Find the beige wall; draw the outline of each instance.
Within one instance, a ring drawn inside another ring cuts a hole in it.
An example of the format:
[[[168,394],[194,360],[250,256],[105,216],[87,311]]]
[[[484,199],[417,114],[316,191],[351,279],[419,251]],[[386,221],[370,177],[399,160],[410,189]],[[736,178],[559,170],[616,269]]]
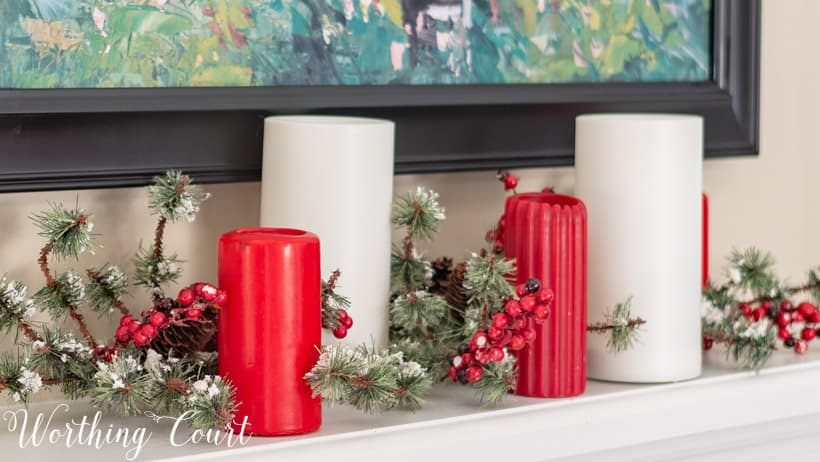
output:
[[[814,110],[820,107],[820,62],[816,46],[820,41],[820,31],[815,24],[820,14],[820,2],[813,0],[765,0],[764,4],[761,133],[761,156],[754,158],[742,158],[705,162],[705,188],[711,197],[711,270],[714,275],[720,270],[722,257],[733,246],[757,245],[775,252],[784,274],[797,279],[813,263],[820,263],[820,241],[814,236],[820,228],[820,215],[814,206],[820,190],[816,180],[820,175],[820,122]],[[0,194],[0,271],[33,285],[40,283],[35,262],[38,248],[42,243],[27,217],[53,201],[72,203],[76,198],[96,215],[94,220],[104,246],[93,259],[83,260],[83,265],[102,262],[104,257],[130,270],[130,259],[140,240],[150,241],[153,224],[145,209],[145,192],[141,189],[115,189],[109,190]],[[439,238],[429,250],[432,255],[447,254],[458,256],[480,245],[485,230],[500,214],[504,196],[491,172],[457,174],[405,176],[395,178],[396,191],[400,192],[421,184],[438,190],[448,211],[448,218]],[[186,260],[184,281],[214,280],[216,273],[215,241],[222,232],[237,227],[254,225],[257,220],[259,184],[210,185],[206,188],[214,194],[196,223],[170,226],[167,248],[176,250]],[[572,192],[574,177],[572,168],[518,171],[522,178],[521,190],[534,190],[545,185],[554,185],[561,192]],[[107,320],[95,320],[92,325],[98,333],[111,332]],[[134,311],[143,306],[147,299],[144,295],[128,302]],[[11,347],[10,341],[0,342],[5,350]]]

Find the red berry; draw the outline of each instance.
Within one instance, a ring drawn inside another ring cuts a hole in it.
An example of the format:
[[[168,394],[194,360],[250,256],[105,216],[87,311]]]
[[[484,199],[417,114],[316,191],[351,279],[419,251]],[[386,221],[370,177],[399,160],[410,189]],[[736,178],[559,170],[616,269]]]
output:
[[[185,310],[185,316],[188,318],[194,319],[198,319],[201,317],[202,311],[201,309],[195,308],[190,308]],[[345,331],[346,333],[346,328]]]
[[[751,315],[752,310],[750,305],[747,303],[741,303],[738,307],[738,309],[742,312],[745,317],[749,318]]]
[[[343,321],[348,318],[350,318],[349,313],[344,309],[339,309],[337,312],[337,317],[339,321]]]
[[[761,302],[760,307],[764,309],[765,310],[773,306],[773,302],[769,300],[764,300],[766,301]]]
[[[500,312],[494,315],[492,320],[493,326],[502,329],[508,325],[510,321],[509,317],[506,313]]]
[[[523,284],[518,284],[516,287],[516,293],[518,297],[522,297],[526,294],[527,290],[526,288],[526,284],[522,283]]]
[[[131,335],[127,326],[120,326],[116,331],[116,337],[119,342],[125,343],[130,339]]]
[[[795,348],[795,352],[799,354],[803,354],[807,352],[808,348],[808,342],[804,340],[800,340],[798,341],[797,341],[794,348]]]
[[[113,354],[109,352],[103,356],[103,360],[110,363],[113,359]]]
[[[710,350],[713,346],[713,339],[705,337],[703,337],[703,350],[706,351]]]
[[[223,307],[227,300],[227,296],[226,292],[222,290],[218,290],[216,298],[214,299],[212,303],[219,306]]]
[[[812,340],[816,337],[817,333],[815,329],[806,327],[806,328],[802,329],[801,334],[801,338],[808,341]]]
[[[528,343],[532,342],[535,339],[536,335],[536,330],[530,327],[526,327],[528,328],[523,329],[520,331],[520,335],[524,338],[524,340]]]
[[[448,368],[447,375],[451,378],[453,382],[457,382],[457,372],[456,367],[452,366]]]
[[[471,350],[473,350],[473,344],[478,348],[483,348],[487,343],[487,334],[482,331],[477,331],[471,339]]]
[[[798,311],[793,311],[791,314],[791,322],[793,323],[797,323],[804,322],[805,320],[804,316]]]
[[[513,322],[512,322],[510,327],[515,330],[519,330],[523,328],[527,325],[527,318],[526,318],[522,316],[517,316],[519,317],[514,318]]]
[[[511,339],[509,345],[509,347],[513,350],[519,350],[523,348],[526,344],[526,342],[523,337],[523,336],[516,334],[514,334]]]
[[[127,327],[128,331],[130,335],[133,335],[139,332],[141,326],[140,324],[136,322],[131,322]]]
[[[197,295],[201,296],[202,294],[202,288],[208,283],[202,282],[198,282],[194,284],[191,287],[195,293]]]
[[[495,230],[490,229],[492,230],[488,230],[485,236],[485,240],[488,242],[492,242],[498,240],[499,238],[499,233]]]
[[[513,317],[517,316],[521,314],[521,307],[518,301],[511,299],[506,302],[504,309],[506,313]]]
[[[539,304],[535,306],[534,312],[533,312],[537,320],[543,321],[549,318],[550,312],[549,307],[543,304]]]
[[[189,288],[184,288],[178,293],[177,299],[181,306],[185,307],[189,306],[194,303],[196,296],[193,290]]]
[[[811,303],[807,302],[803,302],[798,306],[797,310],[803,317],[808,318],[817,312],[817,307]]]
[[[126,326],[135,320],[134,319],[134,318],[129,315],[126,315],[122,317],[119,324],[121,326]]]
[[[340,317],[340,321],[343,326],[348,329],[352,328],[353,324],[353,320],[350,316],[346,316],[347,317],[343,318]]]
[[[345,338],[347,334],[347,328],[343,326],[339,326],[334,329],[333,330],[333,336],[339,339]]]
[[[479,366],[474,366],[467,367],[466,373],[467,379],[471,382],[477,382],[482,378],[483,374],[483,369]]]
[[[793,307],[792,303],[788,300],[783,300],[780,304],[780,308],[785,311],[790,311],[794,308]]]
[[[473,360],[473,354],[471,353],[465,353],[460,356],[461,358],[461,364],[465,365],[469,365]],[[478,353],[479,349],[475,352]]]
[[[490,359],[495,362],[498,362],[504,359],[504,353],[502,349],[498,347],[494,347],[490,349]]]
[[[543,288],[545,289],[540,290],[536,296],[538,302],[542,304],[550,304],[554,297],[553,291],[547,288]]]
[[[762,306],[753,311],[752,316],[753,320],[756,322],[763,318],[767,317],[767,308],[763,308]]]
[[[537,303],[535,296],[531,295],[526,295],[521,298],[519,302],[523,311],[528,312],[532,311]]]
[[[808,317],[807,321],[813,323],[820,323],[820,311],[817,311],[812,314],[812,315]]]
[[[137,332],[137,333],[133,335],[133,340],[135,345],[139,347],[142,347],[148,345],[149,341],[150,341],[148,337],[143,334],[139,332]]]
[[[493,250],[497,253],[501,253],[504,249],[504,242],[500,239],[495,241],[493,245]]]
[[[510,175],[509,174],[504,177],[504,186],[505,190],[510,190],[515,189],[518,183],[518,179],[516,176]]]
[[[150,339],[152,339],[156,337],[157,333],[157,328],[151,324],[147,323],[142,325],[140,331],[141,333]]]
[[[491,355],[489,349],[482,349],[476,351],[475,355],[475,359],[479,364],[483,365],[487,365],[491,360]]]
[[[792,317],[790,313],[786,311],[781,311],[777,313],[776,320],[777,324],[781,327],[785,327],[791,323],[791,321]]]
[[[789,330],[785,327],[780,327],[778,330],[778,337],[783,340],[785,340],[791,338],[791,334]]]
[[[504,330],[501,328],[494,326],[492,326],[488,329],[487,334],[491,339],[496,340],[500,339],[504,334]]]
[[[160,312],[156,312],[151,315],[150,320],[150,324],[155,327],[158,328],[164,324],[167,318],[165,314]]]
[[[210,284],[204,284],[197,292],[202,298],[204,300],[209,303],[214,301],[217,297],[219,291],[216,287]]]

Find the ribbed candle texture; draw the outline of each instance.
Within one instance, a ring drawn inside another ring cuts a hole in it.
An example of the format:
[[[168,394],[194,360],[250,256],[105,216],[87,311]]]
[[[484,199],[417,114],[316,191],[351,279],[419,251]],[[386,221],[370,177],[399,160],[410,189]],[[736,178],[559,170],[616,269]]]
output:
[[[253,435],[286,435],[304,433],[318,429],[321,423],[321,400],[311,397],[311,390],[304,380],[304,376],[317,361],[321,338],[320,244],[317,236],[308,232],[291,229],[253,228],[236,230],[225,234],[219,239],[219,285],[227,294],[227,301],[219,315],[218,347],[219,355],[219,372],[235,385],[239,407],[235,421],[241,423],[246,415],[249,425],[246,429]]]
[[[375,342],[376,346],[386,346],[388,334],[388,303],[390,284],[391,229],[390,220],[393,181],[394,123],[386,120],[349,117],[315,116],[279,116],[265,118],[260,226],[306,229],[318,235],[322,243],[322,276],[327,279],[335,269],[341,269],[340,290],[351,302],[350,313],[355,322],[344,341],[352,345]],[[336,342],[332,336],[325,335],[325,343]]]
[[[535,341],[520,351],[517,360],[518,374],[516,394],[537,397],[565,397],[583,394],[586,382],[587,224],[586,208],[579,199],[550,192],[519,194],[509,197],[506,203],[505,253],[508,258],[515,258],[517,263],[516,281],[521,284],[530,278],[538,278],[544,287],[552,290],[554,294],[549,320],[540,325],[530,321],[537,334]]]
[[[630,382],[664,382],[688,379],[700,375],[702,362],[700,305],[703,265],[703,209],[702,186],[703,120],[698,116],[658,114],[600,114],[579,116],[576,121],[576,195],[585,202],[589,216],[589,316],[592,321],[602,321],[615,304],[631,297],[632,317],[640,317],[647,322],[640,327],[639,340],[627,351],[613,353],[606,347],[606,335],[589,334],[588,373],[590,378]]]

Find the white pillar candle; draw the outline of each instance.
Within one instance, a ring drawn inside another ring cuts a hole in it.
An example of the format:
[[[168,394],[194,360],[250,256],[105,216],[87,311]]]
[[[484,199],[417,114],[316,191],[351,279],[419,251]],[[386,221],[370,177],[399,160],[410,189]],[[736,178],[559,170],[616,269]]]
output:
[[[391,228],[390,219],[392,195],[394,154],[394,123],[384,120],[348,117],[318,116],[277,116],[265,118],[261,212],[261,225],[269,227],[293,227],[316,233],[320,238],[322,275],[326,280],[337,267],[342,273],[337,291],[351,300],[350,313],[355,323],[344,341],[351,344],[374,343],[378,346],[385,346],[388,339],[388,303],[390,279]],[[327,343],[336,340],[325,332],[323,341]]]
[[[639,341],[629,351],[613,353],[606,349],[606,335],[588,334],[588,377],[597,379],[630,382],[665,382],[689,379],[700,375],[702,358],[700,312],[701,277],[703,120],[700,116],[651,114],[598,114],[579,116],[576,120],[576,194],[587,204],[589,225],[588,286],[588,318],[590,322],[603,321],[605,314],[618,302],[632,296],[632,314],[648,321],[641,328]]]

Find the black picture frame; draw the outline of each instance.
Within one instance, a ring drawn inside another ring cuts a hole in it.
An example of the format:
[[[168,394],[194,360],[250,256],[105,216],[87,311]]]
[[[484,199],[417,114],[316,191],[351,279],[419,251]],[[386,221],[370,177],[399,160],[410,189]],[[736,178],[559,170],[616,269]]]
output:
[[[396,174],[573,165],[574,116],[591,112],[664,112],[704,115],[707,158],[758,154],[759,88],[760,0],[715,0],[713,27],[713,77],[706,83],[614,83],[590,84],[308,87],[137,89],[0,90],[0,191],[93,188],[141,185],[168,168],[182,168],[201,182],[255,181],[260,178],[263,117],[271,114],[319,113],[382,117],[396,121]]]

